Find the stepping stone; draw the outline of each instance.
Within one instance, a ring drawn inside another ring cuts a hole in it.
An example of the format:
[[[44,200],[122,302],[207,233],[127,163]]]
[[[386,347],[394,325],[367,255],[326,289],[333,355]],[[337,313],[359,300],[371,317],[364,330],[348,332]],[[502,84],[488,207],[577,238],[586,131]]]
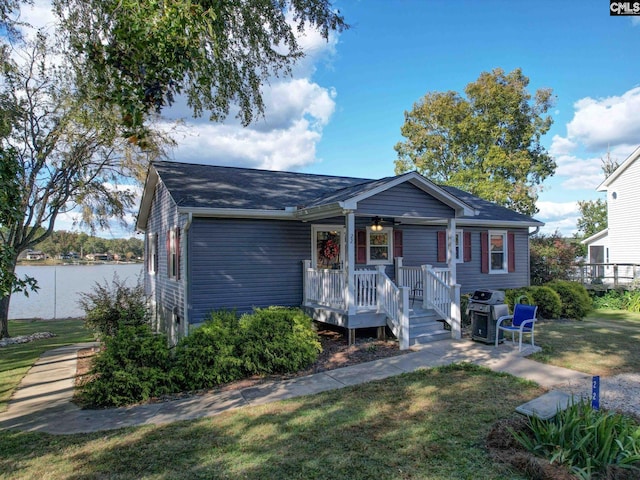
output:
[[[554,417],[559,410],[564,410],[570,406],[573,401],[573,395],[558,390],[554,390],[515,408],[517,412],[530,417],[533,416],[543,420],[548,420]]]

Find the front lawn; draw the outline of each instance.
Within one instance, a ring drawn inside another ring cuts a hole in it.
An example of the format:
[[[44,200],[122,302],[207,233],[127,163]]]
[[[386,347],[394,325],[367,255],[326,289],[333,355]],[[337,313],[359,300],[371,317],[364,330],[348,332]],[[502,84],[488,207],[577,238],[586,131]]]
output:
[[[84,327],[84,321],[80,319],[67,319],[65,320],[22,320],[9,322],[9,332],[14,337],[32,334],[38,332],[53,332],[56,336],[51,338],[38,340],[24,344],[15,344],[0,348],[0,412],[6,410],[8,400],[28,370],[45,351],[66,345],[82,342],[93,341],[93,334]]]
[[[594,375],[610,376],[623,373],[637,373],[640,369],[640,314],[623,311],[595,310],[582,321],[566,320],[546,320],[536,325],[536,344],[542,347],[542,351],[529,357],[534,360],[580,371]]]
[[[357,386],[306,397],[228,412],[211,418],[162,426],[149,426],[89,434],[60,436],[12,431],[0,431],[0,477],[16,479],[46,478],[181,479],[205,478],[290,479],[398,479],[413,478],[439,480],[452,479],[525,479],[489,458],[485,445],[487,433],[496,420],[514,415],[514,407],[543,393],[534,384],[472,365],[462,365],[423,370]]]

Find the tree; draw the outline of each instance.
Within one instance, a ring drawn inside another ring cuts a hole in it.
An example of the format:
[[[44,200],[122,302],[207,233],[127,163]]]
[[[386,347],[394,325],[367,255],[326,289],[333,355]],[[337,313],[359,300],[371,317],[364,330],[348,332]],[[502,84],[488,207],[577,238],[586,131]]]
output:
[[[17,256],[23,251],[36,245],[52,234],[56,218],[61,214],[81,207],[80,220],[91,227],[107,227],[110,218],[124,218],[127,209],[133,205],[134,191],[121,184],[124,176],[142,159],[122,137],[117,115],[112,109],[97,105],[80,93],[89,91],[88,84],[78,88],[82,79],[78,79],[62,65],[54,66],[49,59],[51,53],[45,36],[39,34],[37,39],[15,54],[19,61],[6,63],[9,68],[3,69],[0,90],[7,125],[1,133],[0,144],[3,154],[10,153],[15,169],[3,177],[15,182],[11,191],[15,196],[10,203],[16,207],[12,215],[2,219],[1,239],[3,251],[7,252],[2,271],[4,275],[15,275]],[[0,301],[0,337],[8,337],[8,314],[10,295],[3,295]],[[3,158],[3,172],[7,164]]]
[[[589,237],[607,228],[608,226],[608,210],[607,201],[602,199],[587,201],[579,201],[578,206],[581,216],[576,223],[578,236],[585,238]],[[605,178],[609,177],[619,166],[619,162],[611,157],[608,151],[606,157],[601,158],[601,167],[604,174]]]
[[[589,201],[578,201],[578,205],[581,217],[578,219],[576,224],[579,236],[586,238],[591,236],[607,228],[608,224],[608,219],[607,204],[606,200],[600,199]]]
[[[528,91],[529,80],[519,68],[508,74],[498,68],[489,73],[483,72],[475,82],[468,84],[465,90],[466,98],[453,91],[428,93],[407,112],[401,131],[406,140],[395,145],[398,156],[395,165],[396,174],[416,170],[439,183],[458,187],[481,197],[525,214],[536,214],[537,186],[555,172],[556,163],[540,143],[541,138],[550,128],[553,119],[545,115],[553,103],[552,89],[538,89],[533,98]]]
[[[106,102],[115,102],[121,109],[122,120],[134,138],[144,132],[143,123],[148,114],[171,104],[176,95],[183,94],[196,117],[207,111],[212,121],[221,121],[229,115],[231,108],[237,108],[236,115],[244,125],[250,124],[255,114],[262,114],[264,107],[260,89],[270,76],[290,73],[291,65],[304,54],[296,39],[296,30],[302,33],[307,25],[318,29],[324,38],[328,38],[330,31],[341,31],[348,27],[339,13],[334,11],[329,0],[182,0],[163,2],[131,0],[54,0],[55,9],[69,40],[70,56],[74,59],[76,68],[95,83],[97,97]]]
[[[571,280],[570,275],[573,269],[577,252],[576,247],[576,243],[564,238],[563,239],[557,231],[551,235],[538,234],[531,237],[530,244],[530,279],[532,285],[542,285],[554,280]]]

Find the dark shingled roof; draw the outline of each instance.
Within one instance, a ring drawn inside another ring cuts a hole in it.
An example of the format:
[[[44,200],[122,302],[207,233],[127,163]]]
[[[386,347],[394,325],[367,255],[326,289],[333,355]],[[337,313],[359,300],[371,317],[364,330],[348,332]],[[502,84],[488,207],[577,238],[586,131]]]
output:
[[[460,218],[472,218],[476,220],[520,222],[535,222],[541,225],[544,223],[538,221],[531,217],[514,211],[471,194],[455,187],[447,186],[440,186],[445,190],[452,195],[458,198],[477,211],[477,215],[470,217],[466,216]]]
[[[296,207],[309,205],[315,200],[334,194],[339,190],[370,182],[372,180],[365,179],[263,170],[161,161],[152,163],[177,205],[186,207],[250,209],[267,210],[282,210],[286,207]]]
[[[206,165],[164,161],[154,161],[153,165],[178,206],[197,208],[216,208],[270,210],[283,210],[287,207],[311,207],[325,205],[346,200],[384,184],[396,177],[389,177],[378,180],[242,168]],[[543,224],[532,218],[485,200],[454,187],[440,186],[447,192],[478,211],[478,216],[464,218],[490,222],[503,221]]]

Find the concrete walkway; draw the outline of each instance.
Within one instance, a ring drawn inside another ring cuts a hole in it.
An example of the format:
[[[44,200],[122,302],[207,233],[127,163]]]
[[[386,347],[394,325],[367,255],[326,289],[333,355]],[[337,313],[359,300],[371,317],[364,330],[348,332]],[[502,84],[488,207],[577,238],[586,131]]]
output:
[[[29,371],[12,397],[6,411],[0,414],[0,427],[60,434],[92,432],[146,424],[161,424],[210,416],[232,409],[263,404],[275,401],[332,390],[425,368],[460,362],[469,362],[485,366],[495,371],[505,372],[534,381],[546,388],[569,382],[589,382],[592,377],[583,373],[539,363],[525,358],[532,350],[520,352],[508,342],[496,348],[464,339],[439,341],[422,346],[419,351],[288,380],[267,382],[239,390],[211,393],[167,402],[103,410],[82,410],[71,402],[75,380],[77,351],[93,344],[80,344],[59,348],[45,353]]]

